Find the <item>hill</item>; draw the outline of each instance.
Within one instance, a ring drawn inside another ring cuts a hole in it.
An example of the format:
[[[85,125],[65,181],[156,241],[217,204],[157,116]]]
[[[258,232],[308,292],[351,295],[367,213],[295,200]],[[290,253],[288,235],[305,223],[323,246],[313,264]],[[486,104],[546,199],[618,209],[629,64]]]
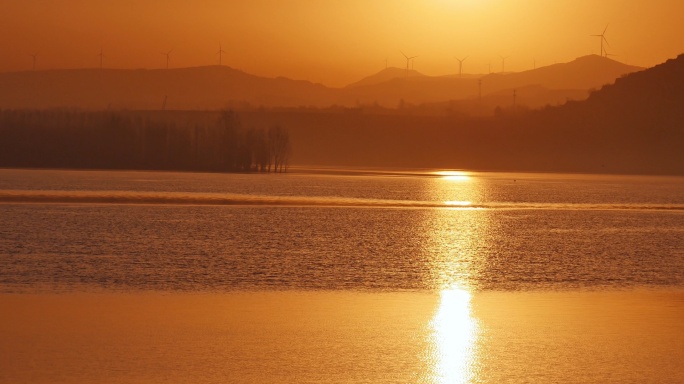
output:
[[[375,74],[364,78],[354,83],[347,85],[346,89],[347,88],[353,88],[365,86],[374,85],[397,79],[409,77],[419,77],[426,76],[415,70],[410,70],[393,67],[388,67]]]
[[[623,64],[611,59],[594,55],[579,58],[571,62],[552,65],[518,73],[490,74],[477,78],[467,75],[461,78],[448,76],[435,77],[429,76],[397,76],[383,82],[377,82],[392,74],[399,75],[399,72],[382,72],[364,79],[347,87],[352,98],[364,104],[376,103],[389,107],[395,107],[401,102],[413,104],[419,104],[478,98],[481,92],[483,97],[509,90],[511,95],[513,89],[531,86],[536,86],[551,90],[545,98],[538,93],[529,107],[549,104],[555,105],[558,101],[558,90],[563,90],[568,97],[586,96],[587,93],[577,91],[587,91],[612,83],[618,78],[627,74],[642,70],[643,68]],[[527,105],[521,100],[521,105]]]
[[[250,109],[241,112],[233,130],[227,130],[222,117],[236,115],[215,111],[122,111],[100,112],[70,111],[22,111],[0,110],[0,166],[69,167],[69,158],[88,158],[88,167],[133,168],[143,164],[150,169],[193,169],[204,164],[204,147],[217,149],[232,144],[228,137],[242,137],[256,143],[278,125],[287,131],[292,145],[291,164],[317,166],[325,165],[379,167],[444,168],[479,170],[611,173],[684,175],[684,59],[683,55],[650,69],[628,75],[591,93],[588,99],[535,110],[511,106],[503,107],[492,117],[470,117],[460,114],[438,116],[402,111],[373,112],[374,108],[285,109],[281,108]],[[539,93],[540,87],[520,88],[522,95]],[[195,159],[196,164],[186,164],[187,159]]]
[[[416,71],[397,68],[389,68],[341,89],[328,87],[306,81],[255,76],[226,66],[214,66],[187,68],[146,70],[96,69],[53,70],[0,73],[0,108],[9,109],[30,108],[139,109],[144,110],[171,109],[186,110],[255,107],[308,107],[351,106],[376,104],[391,108],[406,104],[411,105],[477,98],[481,89],[484,97],[500,92],[528,86],[535,86],[551,90],[546,96],[538,92],[529,106],[555,104],[566,95],[559,96],[557,90],[564,90],[568,96],[613,82],[617,77],[640,69],[597,56],[588,56],[569,63],[559,64],[519,73],[487,75],[479,79],[471,77],[427,76]],[[525,99],[521,97],[520,104],[525,106]]]
[[[41,108],[72,107],[92,109],[161,109],[166,98],[166,107],[170,109],[216,109],[241,105],[295,107],[302,105],[325,106],[337,103],[337,92],[322,85],[279,77],[274,79],[256,76],[225,66],[209,66],[192,68],[145,70],[85,69],[38,71],[6,73],[0,74],[0,108]]]
[[[475,118],[462,115],[428,116],[416,114],[394,115],[365,115],[363,111],[340,113],[255,112],[244,117],[249,123],[267,125],[276,121],[289,128],[295,150],[293,160],[295,164],[314,165],[410,167],[513,171],[571,172],[684,175],[684,86],[684,55],[652,68],[621,77],[613,84],[592,92],[587,99],[532,111],[507,105],[496,116]],[[535,92],[536,87],[521,92]]]
[[[587,90],[600,87],[606,84],[612,83],[618,78],[627,74],[643,70],[644,68],[624,64],[606,57],[595,55],[591,55],[578,58],[570,62],[551,65],[517,73],[491,74],[482,78],[483,84],[491,84],[486,88],[495,91],[514,88],[529,85],[539,85],[551,89],[582,89]]]

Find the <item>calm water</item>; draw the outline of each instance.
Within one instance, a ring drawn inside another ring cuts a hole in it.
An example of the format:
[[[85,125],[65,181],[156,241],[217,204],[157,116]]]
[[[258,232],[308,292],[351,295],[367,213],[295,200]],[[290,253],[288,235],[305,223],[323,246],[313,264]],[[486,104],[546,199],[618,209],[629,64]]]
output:
[[[680,363],[684,355],[684,178],[663,177],[411,172],[304,172],[281,175],[234,175],[175,173],[0,170],[0,313],[0,370],[0,382],[373,382],[496,382],[684,382]]]

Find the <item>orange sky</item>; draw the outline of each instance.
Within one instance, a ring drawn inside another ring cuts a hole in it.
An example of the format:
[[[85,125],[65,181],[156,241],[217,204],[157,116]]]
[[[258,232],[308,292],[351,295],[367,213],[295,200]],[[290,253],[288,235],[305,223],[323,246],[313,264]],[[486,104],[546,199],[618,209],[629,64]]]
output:
[[[579,56],[599,52],[599,40],[588,35],[598,33],[610,22],[606,36],[614,59],[636,65],[651,66],[684,52],[684,1],[678,0],[196,0],[4,0],[0,16],[0,71],[28,70],[32,67],[31,53],[37,53],[37,69],[98,67],[100,46],[105,51],[104,66],[115,68],[163,68],[167,58],[161,53],[171,50],[171,68],[217,64],[219,42],[224,48],[223,64],[257,75],[311,80],[332,86],[342,86],[381,70],[387,60],[390,66],[405,67],[406,63],[399,50],[417,57],[414,69],[429,75],[453,74],[459,70],[455,56],[470,56],[464,64],[464,73],[483,73],[502,70],[499,55],[508,56],[505,70],[518,71],[532,68],[535,59],[538,66],[567,61]]]

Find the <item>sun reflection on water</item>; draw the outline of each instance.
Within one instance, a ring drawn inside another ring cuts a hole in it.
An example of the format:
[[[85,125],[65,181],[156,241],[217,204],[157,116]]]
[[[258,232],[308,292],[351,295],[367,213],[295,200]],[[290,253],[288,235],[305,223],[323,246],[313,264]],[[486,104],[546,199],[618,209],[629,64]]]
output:
[[[430,355],[432,370],[430,381],[434,383],[468,383],[476,381],[479,364],[476,348],[479,335],[478,321],[471,311],[472,292],[477,289],[479,271],[484,261],[480,250],[486,245],[489,222],[489,217],[486,213],[471,209],[483,199],[484,190],[477,178],[461,171],[442,171],[437,173],[441,177],[429,185],[434,199],[443,201],[446,209],[435,211],[430,221],[431,242],[428,248],[433,261],[432,274],[434,281],[434,288],[439,290],[439,306],[430,323],[431,335]]]
[[[472,205],[472,202],[468,201],[445,201],[444,204],[449,207],[468,207]]]
[[[434,350],[433,354],[434,364],[433,383],[468,383],[472,381],[475,375],[475,347],[477,324],[471,313],[470,303],[472,295],[467,290],[459,289],[449,289],[440,292],[440,305],[431,325],[433,332]]]
[[[439,176],[444,180],[458,182],[463,182],[468,181],[472,178],[467,172],[461,171],[439,171],[434,173]]]

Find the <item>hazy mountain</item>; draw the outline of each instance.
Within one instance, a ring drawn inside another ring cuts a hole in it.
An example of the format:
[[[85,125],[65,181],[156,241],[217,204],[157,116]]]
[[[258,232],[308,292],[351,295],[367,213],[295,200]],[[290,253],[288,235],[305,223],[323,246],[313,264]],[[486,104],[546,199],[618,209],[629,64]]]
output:
[[[527,109],[533,109],[564,104],[568,101],[584,100],[590,95],[589,90],[577,89],[550,89],[537,85],[529,85],[495,92],[485,95],[481,98],[470,98],[443,102],[425,103],[415,107],[425,114],[438,115],[447,115],[452,114],[486,116],[495,114],[497,110],[513,108],[514,103],[518,108]]]
[[[611,130],[619,137],[614,138],[619,141],[622,137],[638,132],[658,135],[662,133],[665,140],[666,132],[684,134],[684,62],[684,54],[676,58],[649,69],[619,78],[614,84],[604,86],[599,90],[592,92],[588,99],[582,102],[566,104],[563,108],[553,109],[539,115],[546,115],[569,127],[575,125],[587,130],[602,132]],[[680,149],[680,153],[684,156],[684,141],[668,142],[662,144],[674,144]],[[634,143],[639,147],[647,143]]]
[[[276,125],[287,129],[293,146],[292,163],[301,165],[378,166],[523,171],[684,174],[684,55],[658,66],[620,78],[615,82],[591,93],[588,99],[536,110],[504,106],[492,117],[469,117],[461,114],[433,115],[401,111],[367,112],[366,108],[286,109],[251,109],[240,112],[239,117],[245,129],[266,130]],[[116,167],[132,158],[113,149],[118,146],[137,150],[152,142],[165,143],[152,162],[154,169],[171,169],[189,154],[188,142],[217,143],[216,137],[200,140],[220,118],[220,111],[125,111],[103,112],[58,111],[0,111],[0,166],[31,166],[36,167],[69,166],[59,162],[74,152],[93,156],[89,166]],[[521,99],[549,91],[537,86],[517,88]],[[149,121],[142,129],[128,129],[128,136],[122,134],[122,123]],[[510,89],[499,94],[494,93],[482,99],[501,98],[510,100]],[[169,130],[176,133],[177,141],[167,139]],[[100,161],[108,156],[112,163]],[[61,115],[61,119],[44,118]]]
[[[255,112],[245,117],[250,123],[266,126],[277,122],[289,128],[296,149],[294,159],[298,164],[315,165],[414,167],[484,170],[658,174],[684,174],[684,55],[655,67],[618,78],[615,82],[591,93],[588,99],[533,111],[512,108],[510,88],[499,95],[493,93],[486,98],[504,97],[508,100],[499,113],[489,118],[472,118],[460,115],[432,116],[416,113],[382,115],[344,112],[313,113],[289,112]],[[519,88],[521,99],[544,89],[536,87]],[[454,101],[452,107],[457,108],[460,102]]]
[[[396,107],[403,103],[416,104],[469,98],[476,97],[478,90],[478,80],[441,77],[423,76],[414,77],[399,77],[382,83],[348,88],[344,90],[349,97],[362,104],[377,104],[387,107]]]
[[[417,71],[393,67],[388,67],[375,74],[364,78],[354,83],[348,85],[347,88],[352,88],[371,85],[374,85],[400,78],[413,77],[423,77],[426,76]]]
[[[627,74],[643,70],[644,68],[624,64],[606,57],[595,55],[590,55],[578,58],[568,63],[556,64],[522,72],[499,74],[491,74],[482,78],[483,88],[491,92],[529,85],[539,85],[551,89],[586,89],[599,88],[606,84],[612,83],[618,78]]]
[[[513,89],[530,86],[537,86],[550,90],[563,90],[569,96],[587,96],[586,91],[614,82],[618,78],[626,74],[642,70],[643,68],[623,64],[611,59],[591,54],[568,63],[557,64],[517,73],[491,74],[477,78],[467,75],[462,77],[448,76],[437,77],[423,76],[396,76],[389,80],[382,82],[376,81],[390,76],[401,74],[397,71],[382,71],[349,86],[348,90],[358,102],[366,104],[377,103],[386,106],[393,107],[402,101],[406,103],[417,104],[440,102],[451,100],[472,99],[478,97],[481,91],[483,97],[488,95],[510,90],[511,96]],[[530,107],[549,104],[554,105],[558,102],[558,92],[547,92],[548,97],[542,98],[538,93]],[[526,105],[521,98],[520,105]]]
[[[507,89],[500,91],[491,93],[482,97],[482,103],[485,107],[492,108],[500,107],[505,108],[511,107],[514,102],[518,106],[530,108],[534,109],[543,107],[547,105],[556,105],[563,104],[569,100],[580,100],[585,99],[589,96],[589,91],[584,89],[552,89],[539,85],[526,85],[512,89]]]
[[[426,76],[416,71],[391,67],[339,90],[310,82],[281,78],[264,78],[224,66],[148,70],[98,69],[53,70],[0,73],[0,108],[41,108],[72,107],[92,109],[160,109],[164,106],[168,109],[216,109],[249,105],[271,107],[298,107],[303,106],[326,107],[333,105],[350,106],[376,104],[392,108],[405,104],[419,104],[478,98],[480,87],[484,98],[502,91],[531,86],[537,86],[551,90],[586,90],[604,85],[623,75],[640,69],[598,56],[587,56],[565,64],[558,64],[520,73],[494,74],[477,79],[470,77],[440,77]],[[531,98],[529,106],[557,104],[559,99],[557,92],[546,92],[544,96],[537,94],[533,103]],[[520,105],[525,105],[525,92],[521,90]],[[572,92],[568,91],[559,98],[568,98]]]
[[[653,173],[684,174],[684,54],[676,58],[649,69],[624,76],[594,92],[585,101],[568,103],[558,108],[549,108],[512,118],[506,123],[506,116],[498,126],[516,132],[506,138],[508,142],[499,142],[502,151],[506,149],[512,157],[538,167],[543,161],[548,169],[561,170],[586,170],[606,172]]]
[[[109,107],[119,109],[161,109],[165,98],[167,109],[213,109],[244,104],[271,106],[296,107],[302,105],[327,106],[338,102],[336,91],[319,84],[283,78],[266,78],[252,75],[224,66],[208,66],[191,68],[146,70],[89,69],[59,70],[5,73],[0,74],[0,108],[28,108],[74,107],[100,109]]]
[[[613,113],[621,115],[642,114],[648,111],[658,111],[657,115],[670,121],[672,117],[680,117],[684,116],[684,70],[684,53],[675,59],[669,60],[652,68],[617,79],[614,84],[605,86],[591,95],[587,101],[586,106],[599,106],[610,108]],[[626,111],[624,106],[630,106]],[[678,123],[684,122],[678,119]],[[684,129],[684,125],[680,127]]]

